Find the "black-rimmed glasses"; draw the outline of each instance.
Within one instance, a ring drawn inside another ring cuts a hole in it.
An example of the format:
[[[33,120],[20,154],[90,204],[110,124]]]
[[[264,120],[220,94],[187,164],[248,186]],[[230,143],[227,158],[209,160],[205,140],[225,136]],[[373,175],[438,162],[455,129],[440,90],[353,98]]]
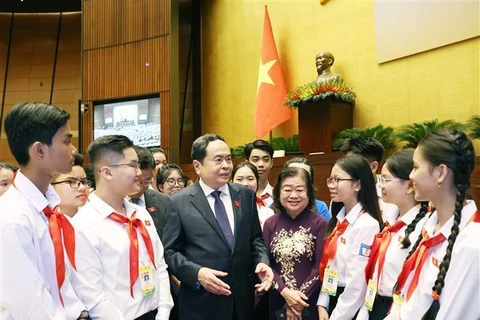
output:
[[[179,186],[183,186],[184,184],[184,180],[182,179],[178,179],[170,178],[165,181],[168,185],[173,187],[174,186],[176,185],[174,184],[178,184]]]
[[[51,185],[55,185],[64,183],[68,183],[72,189],[78,189],[82,184],[85,188],[89,188],[91,185],[89,181],[87,180],[69,179],[67,180],[60,181],[54,182],[52,182]]]

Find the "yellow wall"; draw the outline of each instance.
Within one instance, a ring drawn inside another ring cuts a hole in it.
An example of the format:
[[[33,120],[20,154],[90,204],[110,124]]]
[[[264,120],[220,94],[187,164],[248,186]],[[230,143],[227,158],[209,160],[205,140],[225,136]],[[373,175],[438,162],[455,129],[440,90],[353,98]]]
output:
[[[331,51],[336,59],[332,71],[341,74],[347,83],[354,87],[357,97],[353,124],[358,127],[369,127],[380,123],[396,127],[404,124],[437,118],[441,120],[452,119],[463,121],[480,113],[479,92],[480,85],[479,80],[480,38],[468,40],[380,65],[376,63],[373,1],[361,0],[357,1],[331,0],[325,5],[320,5],[318,0],[303,1],[212,0],[202,2],[202,120],[203,132],[215,132],[224,136],[231,147],[254,140],[253,124],[264,13],[264,4],[267,4],[277,47],[285,75],[288,90],[314,79],[316,75],[314,56],[319,51]],[[292,120],[274,131],[273,136],[290,136],[298,131],[296,113]]]

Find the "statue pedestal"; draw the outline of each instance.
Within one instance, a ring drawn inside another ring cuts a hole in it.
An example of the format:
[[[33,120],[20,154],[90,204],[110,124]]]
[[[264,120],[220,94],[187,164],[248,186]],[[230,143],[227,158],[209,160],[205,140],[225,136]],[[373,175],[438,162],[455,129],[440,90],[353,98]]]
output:
[[[309,102],[298,107],[299,149],[307,155],[311,153],[320,152],[324,152],[325,154],[332,153],[332,143],[337,136],[339,132],[345,129],[353,127],[353,108],[354,104],[349,102],[333,100],[321,100],[316,102]]]

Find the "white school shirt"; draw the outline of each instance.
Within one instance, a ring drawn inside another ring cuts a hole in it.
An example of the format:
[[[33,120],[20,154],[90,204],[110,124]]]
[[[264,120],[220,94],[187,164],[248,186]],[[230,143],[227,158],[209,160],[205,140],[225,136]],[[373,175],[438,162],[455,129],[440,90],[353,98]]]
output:
[[[414,220],[422,205],[418,204],[405,213],[399,220],[403,221],[405,224],[397,233],[392,234],[391,241],[386,251],[384,264],[380,280],[378,280],[378,259],[372,277],[372,279],[378,283],[378,295],[392,297],[392,291],[400,273],[404,262],[408,254],[418,238],[424,225],[427,220],[427,215],[418,222],[414,230],[410,233],[409,238],[412,244],[407,248],[403,248],[401,243],[404,237],[408,225]],[[369,315],[367,309],[364,305],[355,319],[360,320],[368,319]]]
[[[432,295],[432,289],[439,271],[438,267],[443,260],[448,244],[448,239],[437,246],[429,249],[427,258],[420,274],[417,286],[411,296],[410,299],[406,300],[406,294],[411,283],[414,274],[414,270],[410,273],[402,290],[401,294],[405,295],[405,301],[400,305],[394,303],[390,312],[386,319],[392,320],[395,319],[420,320],[429,308],[433,300]],[[461,222],[459,226],[460,234],[469,220],[477,210],[475,202],[471,200],[467,200],[467,204],[463,208]],[[436,211],[426,220],[424,228],[430,238],[434,236],[435,228],[438,222],[438,215]],[[446,239],[450,236],[454,218],[453,215],[439,231],[443,234]],[[447,291],[442,290],[442,295]],[[448,319],[456,319],[449,316]],[[462,317],[459,319],[468,319]]]
[[[480,245],[479,241],[480,229],[480,223],[469,222],[457,238],[452,253],[451,262],[445,280],[445,284],[441,294],[440,307],[436,320],[464,319],[480,319]]]
[[[45,196],[19,169],[15,178],[15,186],[8,189],[0,199],[0,235],[1,239],[0,254],[0,284],[1,288],[0,297],[0,319],[4,320],[59,319],[77,319],[81,311],[87,309],[74,292],[71,281],[71,277],[74,272],[65,253],[65,278],[61,291],[64,306],[61,305],[58,289],[54,248],[49,231],[49,222],[42,210],[49,205],[52,209],[60,203],[60,199],[52,187],[48,187]]]
[[[260,225],[263,231],[263,226],[266,220],[270,217],[274,215],[274,211],[270,208],[269,207],[261,206],[257,205],[257,209]]]
[[[263,191],[261,195],[262,196],[263,196],[267,194],[270,195],[264,199],[263,198],[264,203],[265,201],[266,207],[270,207],[273,203],[274,202],[273,197],[273,188],[268,182],[267,185],[265,189]]]
[[[151,265],[156,289],[155,293],[148,296],[143,297],[139,278],[135,283],[133,288],[134,298],[130,295],[130,241],[125,224],[121,224],[107,217],[115,210],[93,193],[89,195],[89,202],[76,214],[72,220],[79,236],[77,243],[77,269],[79,273],[85,276],[96,289],[95,295],[98,303],[90,309],[91,316],[95,319],[124,319],[129,320],[134,319],[152,310],[158,308],[156,319],[168,319],[170,311],[173,306],[166,264],[164,258],[164,250],[150,215],[146,210],[124,199],[124,206],[129,218],[136,210],[136,217],[142,221],[150,236],[154,250],[154,254],[156,269],[152,264],[140,232],[137,230],[139,253],[139,266],[147,264]],[[109,312],[118,314],[115,318],[106,314]]]
[[[365,268],[368,262],[369,254],[375,235],[380,231],[378,222],[367,213],[362,213],[363,208],[361,204],[357,203],[346,216],[344,206],[337,215],[338,222],[341,223],[346,219],[349,221],[349,225],[343,234],[337,241],[337,250],[335,255],[330,264],[329,268],[339,272],[339,278],[338,287],[345,287],[344,292],[339,296],[337,304],[330,317],[330,320],[348,320],[352,319],[363,303],[367,286],[365,279]],[[330,296],[324,293],[320,293],[316,306],[322,306],[328,309]]]
[[[224,205],[226,210],[227,216],[231,229],[233,235],[234,235],[235,225],[233,209],[232,202],[229,188],[227,183],[218,189],[218,191],[221,191],[220,198]],[[215,211],[214,207],[215,199],[211,193],[217,191],[204,183],[200,177],[199,183],[206,197],[210,207],[215,217],[216,217]]]

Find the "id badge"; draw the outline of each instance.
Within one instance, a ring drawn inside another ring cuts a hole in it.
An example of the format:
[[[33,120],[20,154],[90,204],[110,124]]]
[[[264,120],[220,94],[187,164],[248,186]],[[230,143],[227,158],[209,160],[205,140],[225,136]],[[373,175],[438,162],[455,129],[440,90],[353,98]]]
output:
[[[405,299],[403,295],[393,294],[393,300],[394,304],[400,305],[399,306],[403,304],[404,300]]]
[[[149,264],[145,265],[141,265],[139,268],[139,276],[141,288],[143,296],[147,296],[153,294],[155,291],[155,285],[153,277],[152,266]]]
[[[372,279],[371,278],[368,282],[368,285],[366,293],[365,300],[364,304],[366,308],[370,311],[372,311],[376,295],[377,291],[377,282]]]
[[[326,267],[324,275],[324,280],[322,284],[321,292],[324,293],[328,294],[332,296],[336,296],[339,277],[339,272]]]

